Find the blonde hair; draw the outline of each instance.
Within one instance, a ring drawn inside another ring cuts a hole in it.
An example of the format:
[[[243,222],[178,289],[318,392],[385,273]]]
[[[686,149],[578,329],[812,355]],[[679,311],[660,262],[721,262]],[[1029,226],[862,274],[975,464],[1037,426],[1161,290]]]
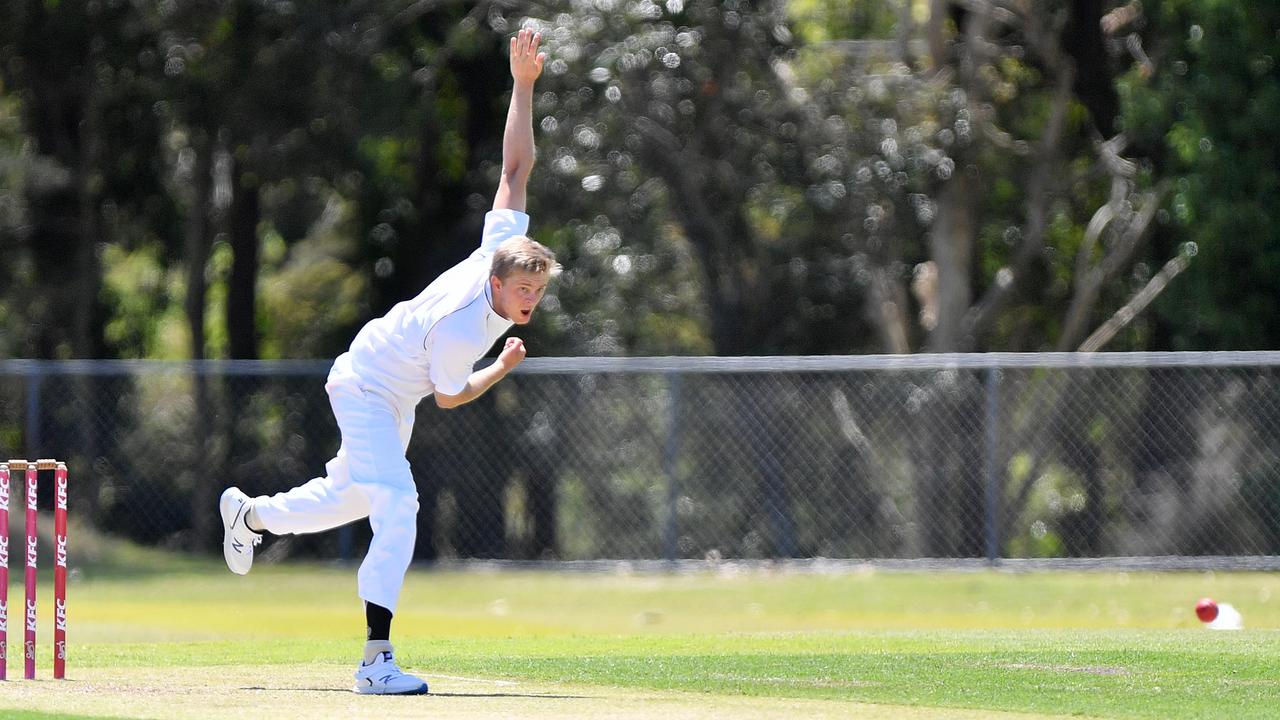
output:
[[[490,274],[504,280],[515,272],[523,272],[531,274],[547,274],[553,277],[559,274],[561,267],[556,261],[554,253],[543,245],[525,236],[515,236],[502,242],[493,254]]]

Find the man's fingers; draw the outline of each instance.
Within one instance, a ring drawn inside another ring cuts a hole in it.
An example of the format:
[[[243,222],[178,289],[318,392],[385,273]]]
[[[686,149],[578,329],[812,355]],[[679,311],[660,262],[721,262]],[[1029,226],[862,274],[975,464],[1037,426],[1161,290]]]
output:
[[[504,349],[500,356],[508,369],[513,368],[523,360],[526,354],[521,338],[511,337],[506,340]]]
[[[526,57],[535,58],[541,41],[541,34],[529,28],[523,28],[511,40],[511,57],[521,59]]]

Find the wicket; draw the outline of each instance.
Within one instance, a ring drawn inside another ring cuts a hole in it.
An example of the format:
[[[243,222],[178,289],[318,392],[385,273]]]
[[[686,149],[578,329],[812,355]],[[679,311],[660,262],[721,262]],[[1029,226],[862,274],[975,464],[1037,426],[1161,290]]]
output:
[[[54,639],[54,679],[65,679],[66,643],[67,516],[67,468],[66,463],[51,459],[41,459],[34,462],[12,460],[0,464],[0,681],[7,678],[9,555],[9,511],[11,471],[24,473],[26,506],[25,629],[24,639],[25,679],[34,679],[36,670],[37,574],[37,505],[38,471],[53,470],[55,485],[54,534],[55,550],[54,589],[55,616]]]

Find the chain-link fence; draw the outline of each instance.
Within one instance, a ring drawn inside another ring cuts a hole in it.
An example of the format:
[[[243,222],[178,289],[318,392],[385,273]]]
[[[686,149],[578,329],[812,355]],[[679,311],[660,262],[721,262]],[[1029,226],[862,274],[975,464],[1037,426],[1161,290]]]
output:
[[[480,400],[450,412],[421,404],[409,453],[421,494],[417,556],[424,559],[985,558],[1280,555],[1280,353],[1076,354],[783,358],[532,358]],[[0,456],[65,458],[70,464],[72,519],[139,542],[214,552],[221,537],[215,499],[233,483],[254,494],[282,491],[319,474],[339,443],[323,386],[328,362],[252,362],[0,361]],[[267,557],[359,557],[369,536],[366,522],[339,531],[271,541]]]

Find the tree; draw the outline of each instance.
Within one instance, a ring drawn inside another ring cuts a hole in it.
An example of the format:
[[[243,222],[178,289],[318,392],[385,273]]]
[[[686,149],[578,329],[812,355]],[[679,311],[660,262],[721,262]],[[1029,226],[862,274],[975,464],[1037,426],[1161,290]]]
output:
[[[115,235],[114,223],[124,224],[158,183],[149,159],[157,144],[156,125],[140,111],[145,89],[154,72],[138,60],[152,49],[151,18],[128,7],[33,2],[14,3],[0,32],[0,74],[7,90],[18,96],[23,128],[32,141],[34,154],[23,187],[29,230],[24,242],[31,254],[31,301],[23,312],[30,331],[28,353],[36,357],[101,357],[107,350],[104,335],[106,311],[101,301],[100,242]],[[113,217],[104,219],[103,208],[109,206]]]
[[[919,29],[887,5],[851,25],[875,37],[807,42],[820,34],[777,2],[634,4],[624,14],[572,1],[549,25],[557,96],[548,106],[548,145],[560,174],[606,198],[657,198],[657,209],[644,216],[620,202],[623,212],[606,216],[630,245],[663,235],[665,222],[694,250],[715,353],[758,352],[959,351],[1075,348],[1143,286],[1142,269],[1167,183],[1122,154],[1132,142],[1116,128],[1114,77],[1142,59],[1140,44],[1114,42],[1103,3],[932,2],[929,17]],[[982,508],[977,479],[956,451],[978,441],[953,420],[982,405],[979,384],[948,385],[942,377],[921,414],[918,496],[943,508]],[[944,528],[924,545],[929,554],[974,553],[971,542]],[[657,181],[642,192],[633,175]],[[558,178],[560,192],[574,187]]]
[[[1194,267],[1166,292],[1156,305],[1165,344],[1172,349],[1269,349],[1280,344],[1277,305],[1280,249],[1275,228],[1280,186],[1280,144],[1275,143],[1270,123],[1280,109],[1280,75],[1275,58],[1280,57],[1280,10],[1273,4],[1256,0],[1227,4],[1210,0],[1157,0],[1144,4],[1142,36],[1149,48],[1147,64],[1125,75],[1121,84],[1127,134],[1151,156],[1155,169],[1171,183],[1170,201],[1164,213],[1169,229],[1167,244],[1191,242],[1198,250]]]

